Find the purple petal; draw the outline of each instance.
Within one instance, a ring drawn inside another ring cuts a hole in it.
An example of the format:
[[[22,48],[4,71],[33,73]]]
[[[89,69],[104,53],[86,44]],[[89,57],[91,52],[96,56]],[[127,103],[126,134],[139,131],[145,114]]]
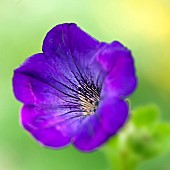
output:
[[[127,119],[128,115],[128,106],[124,101],[117,99],[113,97],[108,97],[105,99],[101,100],[95,114],[85,120],[81,130],[78,135],[76,135],[74,139],[74,143],[75,147],[79,149],[79,150],[86,151],[86,152],[94,150],[106,142],[109,138],[117,133],[122,127],[125,123]]]
[[[28,59],[26,62],[17,69],[15,71],[13,79],[14,92],[18,100],[22,101],[26,105],[34,106],[34,111],[35,109],[37,114],[36,117],[37,118],[31,117],[31,114],[27,116],[32,119],[32,126],[39,128],[54,126],[60,131],[62,131],[63,135],[71,137],[79,130],[80,123],[84,118],[82,110],[80,110],[79,106],[79,102],[76,97],[78,91],[73,91],[69,89],[65,86],[61,85],[61,82],[67,84],[68,87],[73,88],[61,73],[55,66],[55,64],[49,60],[42,54],[36,54]],[[41,120],[38,124],[34,119]],[[53,76],[55,76],[56,80],[53,79]]]
[[[62,75],[60,75],[59,70],[57,73],[57,69],[53,68],[52,69],[53,65],[50,66],[49,63],[44,54],[36,54],[26,60],[19,68],[15,70],[13,79],[13,83],[14,93],[17,98],[17,99],[26,104],[30,104],[47,103],[49,104],[54,103],[60,99],[62,95],[59,91],[57,91],[53,83],[53,75],[57,75],[58,80],[62,79]]]
[[[64,74],[61,69],[57,67],[57,63],[56,63],[51,59],[45,58],[47,57],[43,54],[35,54],[26,60],[23,65],[22,65],[17,69],[15,70],[13,80],[14,93],[17,98],[17,99],[26,104],[48,103],[49,105],[54,103],[63,102],[66,100],[72,100],[72,101],[76,100],[77,91],[78,83],[75,77],[69,75],[70,72]]]
[[[103,45],[82,30],[75,24],[60,24],[62,25],[58,25],[48,32],[44,40],[43,47],[43,51],[45,55],[49,58],[53,58],[54,62],[58,63],[59,67],[64,71],[64,74],[67,73],[73,72],[77,77],[83,77],[89,81],[93,80],[95,83],[98,77],[100,78],[99,82],[100,84],[103,78],[103,73],[101,70],[101,66],[96,62],[94,57],[96,53]]]
[[[137,79],[135,74],[135,70],[134,63],[132,56],[129,50],[124,47],[118,42],[113,42],[113,43],[105,47],[98,56],[97,59],[98,61],[108,73],[108,74],[105,79],[102,90],[106,93],[111,94],[109,95],[119,96],[120,98],[124,98],[134,91],[136,87],[137,83]]]
[[[47,57],[57,57],[60,59],[67,59],[66,64],[72,56],[75,60],[78,61],[78,59],[83,60],[88,60],[92,55],[99,44],[99,42],[86,33],[78,27],[77,26],[77,25],[73,23],[69,24],[65,23],[67,24],[64,24],[58,25],[49,31],[46,36],[44,40],[43,47],[43,51]]]
[[[101,122],[101,118],[96,115],[96,114],[92,116],[89,116],[82,126],[80,133],[76,135],[73,139],[73,143],[75,147],[82,151],[89,152],[94,150],[105,142],[110,137],[109,133],[106,132],[103,128]]]
[[[124,125],[128,117],[128,114],[129,110],[128,105],[125,101],[118,99],[115,98],[110,96],[111,97],[108,97],[104,100],[103,100],[99,106],[98,110],[98,114],[100,114],[102,121],[102,125],[105,130],[108,133],[112,136],[113,135],[117,133],[120,128]]]
[[[43,126],[40,128],[37,127],[32,124],[32,121],[38,116],[36,115],[41,113],[35,111],[37,110],[33,108],[35,107],[28,106],[24,106],[22,109],[21,113],[21,121],[25,129],[29,131],[33,136],[36,140],[37,140],[42,144],[48,147],[59,148],[59,147],[63,147],[69,144],[70,142],[70,138],[68,137],[63,136],[61,132],[57,130],[55,126]]]

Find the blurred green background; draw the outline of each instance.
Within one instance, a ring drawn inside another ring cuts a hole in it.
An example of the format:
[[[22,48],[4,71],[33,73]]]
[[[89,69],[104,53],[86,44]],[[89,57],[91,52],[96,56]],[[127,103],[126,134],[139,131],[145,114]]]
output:
[[[0,170],[94,170],[108,170],[108,166],[105,158],[101,151],[97,151],[89,154],[81,153],[72,147],[68,147],[62,150],[50,150],[40,146],[22,129],[19,123],[19,109],[21,105],[13,96],[11,79],[13,75],[13,70],[21,64],[26,58],[34,53],[41,52],[42,42],[47,32],[54,26],[60,23],[71,22],[75,22],[83,29],[93,36],[102,41],[110,42],[117,39],[130,49],[131,49],[134,56],[139,80],[139,85],[137,90],[131,98],[132,109],[138,106],[151,103],[155,103],[159,106],[162,113],[161,117],[165,121],[170,121],[170,28],[170,0],[74,0],[0,0],[0,94]],[[141,170],[170,170],[169,159],[170,155],[164,155],[145,162],[138,168]]]

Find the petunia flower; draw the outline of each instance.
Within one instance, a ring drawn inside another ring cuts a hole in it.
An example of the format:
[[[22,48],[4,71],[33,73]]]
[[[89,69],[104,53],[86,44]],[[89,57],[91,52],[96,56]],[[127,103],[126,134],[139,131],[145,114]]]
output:
[[[27,59],[21,66],[14,71],[13,82],[13,88],[16,98],[24,104],[21,110],[21,122],[24,128],[31,133],[34,138],[44,146],[55,148],[60,148],[72,144],[78,149],[86,152],[94,150],[106,142],[111,137],[117,133],[125,123],[128,118],[129,108],[125,100],[134,90],[137,83],[137,79],[135,73],[134,62],[130,51],[117,41],[111,43],[99,42],[83,31],[75,24],[66,24],[58,25],[48,32],[44,40],[42,49],[43,53],[35,54]]]

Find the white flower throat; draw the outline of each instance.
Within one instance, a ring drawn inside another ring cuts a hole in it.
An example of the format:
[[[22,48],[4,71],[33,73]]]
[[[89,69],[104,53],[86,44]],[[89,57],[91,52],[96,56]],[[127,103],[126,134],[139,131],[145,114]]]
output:
[[[97,108],[99,101],[100,97],[99,94],[99,90],[92,85],[89,87],[88,85],[84,85],[83,88],[81,87],[78,88],[79,91],[78,94],[80,100],[79,104],[80,102],[80,108],[82,109],[83,113],[83,115],[90,115],[94,114]],[[84,92],[85,90],[85,94]]]

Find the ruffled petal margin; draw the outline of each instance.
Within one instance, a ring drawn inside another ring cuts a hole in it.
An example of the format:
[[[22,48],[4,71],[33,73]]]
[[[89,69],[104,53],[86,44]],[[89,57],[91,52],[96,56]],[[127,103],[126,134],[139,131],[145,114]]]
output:
[[[131,52],[121,44],[116,41],[108,45],[99,53],[97,57],[97,61],[101,64],[104,70],[108,72],[103,84],[102,93],[104,93],[100,95],[106,94],[121,98],[125,98],[131,94],[135,89],[137,85],[136,70],[135,72],[134,61]]]
[[[68,137],[62,136],[64,135],[60,132],[62,131],[58,131],[55,126],[49,126],[49,124],[46,128],[44,125],[40,127],[37,127],[33,125],[33,121],[37,115],[37,114],[41,114],[39,112],[37,113],[35,108],[31,106],[23,106],[22,110],[21,111],[21,122],[24,128],[29,131],[36,140],[41,144],[47,147],[56,148],[60,148],[65,146],[69,144],[70,144],[71,139]],[[37,123],[41,124],[40,119]]]

